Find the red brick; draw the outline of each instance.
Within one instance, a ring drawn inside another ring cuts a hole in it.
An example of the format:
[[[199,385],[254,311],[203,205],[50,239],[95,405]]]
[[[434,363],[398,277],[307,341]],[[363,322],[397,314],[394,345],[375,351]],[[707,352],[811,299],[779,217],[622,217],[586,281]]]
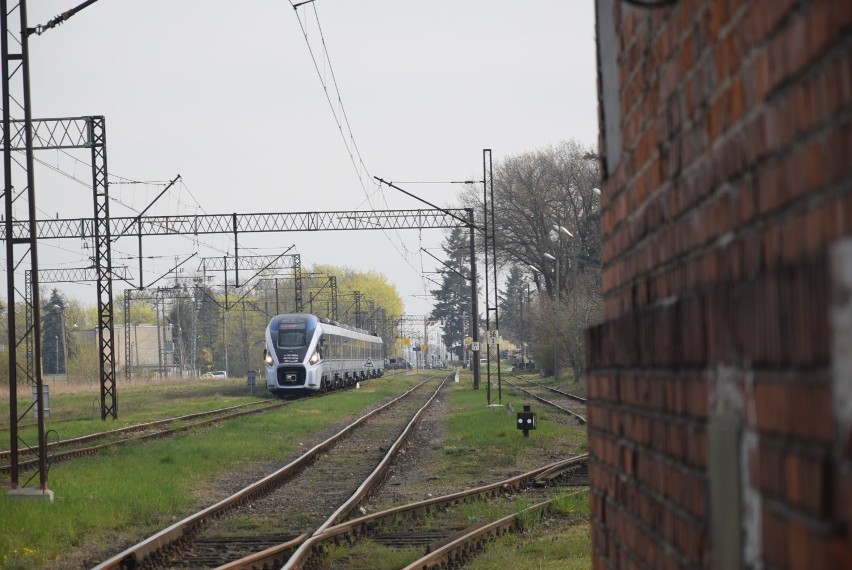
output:
[[[606,180],[602,224],[604,315],[608,322],[587,335],[587,363],[600,370],[621,370],[611,381],[590,377],[590,447],[597,458],[592,479],[596,490],[607,491],[606,534],[594,533],[595,549],[611,568],[651,567],[705,566],[713,559],[712,544],[705,543],[707,483],[691,470],[707,467],[707,422],[715,376],[698,372],[736,366],[754,378],[753,391],[744,396],[746,429],[756,430],[758,441],[749,458],[751,482],[763,498],[759,567],[849,567],[851,533],[831,535],[828,529],[852,529],[852,509],[843,490],[852,483],[839,483],[830,387],[829,289],[824,254],[831,243],[852,233],[852,194],[845,191],[852,178],[852,120],[852,55],[844,47],[852,22],[852,3],[833,0],[682,0],[672,7],[648,12],[616,2],[620,62],[623,154],[615,173]],[[641,520],[651,535],[636,526]]]
[[[786,481],[786,498],[791,504],[805,509],[819,516],[826,516],[828,507],[828,477],[826,460],[804,457],[794,453],[789,453],[786,457],[784,463],[784,469]]]
[[[755,385],[754,393],[756,416],[756,427],[763,431],[793,436],[819,439],[830,441],[834,434],[831,405],[831,392],[827,385],[794,385],[760,382]]]
[[[761,542],[762,552],[765,559],[771,563],[781,567],[786,567],[788,563],[788,551],[787,547],[789,532],[789,525],[787,520],[764,507],[761,518],[761,529],[762,533]]]

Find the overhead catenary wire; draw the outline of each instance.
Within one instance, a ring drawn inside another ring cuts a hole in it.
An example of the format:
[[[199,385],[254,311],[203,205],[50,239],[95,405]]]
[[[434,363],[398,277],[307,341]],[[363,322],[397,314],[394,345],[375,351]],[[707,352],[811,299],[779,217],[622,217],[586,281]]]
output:
[[[33,157],[36,162],[54,172],[86,188],[91,190],[91,181],[78,178],[75,174],[69,172],[38,157]],[[203,242],[196,236],[179,235],[180,239],[192,241],[196,250],[202,246],[212,251],[226,255],[231,253],[207,242]],[[70,264],[77,264],[81,261],[91,261],[92,258],[79,250],[76,251],[56,244],[47,243],[43,245],[52,249],[81,256],[78,261],[68,262]],[[151,186],[163,186],[163,183],[151,181],[147,182],[135,180],[115,174],[108,174],[109,177]],[[136,214],[140,213],[138,209],[111,194],[109,200],[123,207]],[[125,252],[113,245],[112,250],[126,259],[138,259],[138,255]],[[91,164],[72,155],[62,149],[58,150],[65,155],[89,169],[91,168]],[[196,204],[195,208],[206,213],[186,186],[182,183],[181,187],[186,189]],[[37,206],[36,210],[47,218],[53,218],[52,214]],[[23,164],[13,155],[12,159],[19,167],[23,168]],[[159,259],[161,256],[143,256],[143,259]],[[194,207],[186,203],[182,204],[190,209]],[[232,236],[225,236],[227,240],[232,241]],[[162,256],[163,259],[172,256]],[[145,273],[151,273],[150,269]]]
[[[337,111],[329,89],[329,85],[321,69],[307,32],[306,24],[299,13],[298,7],[309,2],[295,2],[289,0],[294,10],[316,72],[322,86],[325,97],[331,111],[349,157],[366,198],[366,202],[371,209],[376,210],[373,204],[374,194],[379,193],[382,200],[387,208],[387,200],[381,185],[377,185],[376,191],[372,194],[368,191],[363,177],[370,179],[370,175],[354,136],[344,105],[316,8],[316,4],[312,4],[323,53],[323,68],[327,62],[332,86],[336,94],[336,101],[341,111]],[[398,246],[384,228],[382,231],[396,251],[411,268],[417,271],[416,267],[409,259],[409,255],[416,258],[417,252],[410,251],[396,230],[392,231],[396,236],[403,251]]]

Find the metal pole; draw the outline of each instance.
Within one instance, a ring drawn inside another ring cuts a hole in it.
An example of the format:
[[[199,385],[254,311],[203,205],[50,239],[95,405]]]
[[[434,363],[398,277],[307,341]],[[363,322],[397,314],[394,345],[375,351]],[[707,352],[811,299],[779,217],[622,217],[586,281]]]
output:
[[[41,321],[36,230],[36,217],[30,80],[28,39],[30,32],[27,21],[26,0],[20,0],[17,5],[19,16],[19,29],[9,28],[9,15],[14,13],[15,5],[10,8],[8,0],[1,0],[0,5],[0,33],[2,45],[2,91],[4,159],[4,202],[5,210],[9,359],[11,490],[18,489],[18,458],[19,440],[17,403],[18,367],[15,348],[18,341],[16,337],[15,299],[18,292],[15,283],[15,272],[23,259],[18,261],[14,253],[15,245],[28,246],[31,277],[28,292],[31,296],[31,304],[25,310],[31,309],[33,318],[32,325],[25,330],[24,335],[33,339],[33,368],[35,377],[38,442],[39,483],[41,491],[47,491],[47,454],[44,419]],[[23,167],[26,171],[26,185],[18,196],[13,196],[15,189],[12,173],[12,120],[11,111],[13,104],[23,110],[23,128],[25,151]],[[13,206],[14,199],[26,196],[28,218],[27,227],[28,237],[16,239],[13,234],[14,211]],[[9,39],[20,33],[20,53],[10,53]],[[22,93],[16,97],[12,92],[12,79],[19,80]],[[15,62],[11,70],[10,61]]]
[[[225,256],[224,272],[225,290],[225,297],[223,306],[222,325],[223,348],[225,364],[225,372],[228,373],[228,349],[226,333],[226,317],[228,306],[228,293],[227,270],[227,257]]]
[[[159,296],[155,291],[156,298],[155,296],[156,318],[157,339],[158,353],[158,378],[162,380],[163,374],[163,355],[161,337],[160,304],[160,300]]]
[[[485,151],[483,151],[483,216],[484,238],[485,287],[486,301],[486,330],[490,331],[491,327],[490,314],[490,297],[488,273],[489,262],[488,247],[489,234],[488,209],[488,197],[487,174],[485,159]],[[486,360],[487,382],[486,390],[487,400],[487,404],[491,405],[491,373],[490,369],[491,355],[490,343],[486,343]]]
[[[469,228],[470,270],[471,282],[471,310],[472,332],[471,337],[473,341],[473,346],[477,349],[470,351],[472,362],[471,368],[473,373],[474,381],[474,389],[479,389],[480,383],[479,342],[479,327],[478,304],[477,281],[475,249],[475,234],[476,228],[474,222],[474,213],[472,208],[467,208],[467,212]]]
[[[495,328],[498,332],[496,345],[497,357],[498,399],[498,403],[502,405],[502,379],[500,365],[499,322],[499,296],[497,286],[498,281],[497,276],[498,272],[498,268],[496,248],[496,234],[495,213],[493,175],[493,167],[491,150],[487,149],[489,170],[487,180],[489,181],[490,189],[491,225],[491,235],[492,259],[494,282],[494,306]]]
[[[64,373],[67,382],[68,376],[68,350],[67,323],[63,306],[60,316],[61,316],[62,334],[63,342],[62,340],[63,350],[63,359]]]
[[[282,314],[280,313],[279,296],[279,291],[278,278],[275,278],[275,297],[276,315]]]

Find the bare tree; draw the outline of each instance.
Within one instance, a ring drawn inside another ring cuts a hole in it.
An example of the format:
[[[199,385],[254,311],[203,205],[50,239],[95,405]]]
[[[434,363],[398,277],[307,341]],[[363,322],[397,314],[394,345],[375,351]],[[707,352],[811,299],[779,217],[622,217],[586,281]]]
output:
[[[528,268],[538,289],[554,297],[558,289],[566,291],[573,275],[589,272],[599,274],[601,256],[599,198],[594,191],[599,179],[598,161],[593,159],[593,150],[574,141],[567,141],[555,146],[510,157],[496,165],[494,173],[495,234],[500,267],[513,263]],[[465,206],[475,208],[478,226],[483,224],[483,192],[481,186],[467,186],[461,195]]]
[[[584,331],[602,318],[602,306],[600,292],[597,288],[597,281],[588,272],[572,283],[560,300],[541,295],[533,309],[533,317],[536,323],[532,330],[533,334],[532,338],[538,367],[546,374],[553,374],[566,365],[571,368],[575,382],[581,380],[584,375]]]
[[[497,253],[500,268],[516,265],[530,275],[540,295],[534,318],[532,341],[537,363],[545,373],[554,373],[563,363],[571,367],[577,381],[584,375],[583,332],[601,317],[601,278],[600,201],[596,189],[599,179],[599,164],[593,149],[572,140],[550,147],[509,157],[494,167],[494,222]],[[485,224],[482,186],[467,186],[461,200],[476,212],[478,226]]]

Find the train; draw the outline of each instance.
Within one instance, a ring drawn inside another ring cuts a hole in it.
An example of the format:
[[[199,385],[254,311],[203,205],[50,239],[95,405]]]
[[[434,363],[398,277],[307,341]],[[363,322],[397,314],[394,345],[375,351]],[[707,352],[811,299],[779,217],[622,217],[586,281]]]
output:
[[[300,313],[290,313],[272,317],[266,329],[265,336],[264,362],[266,366],[267,390],[278,397],[295,396],[303,393],[328,391],[354,385],[358,381],[381,377],[384,373],[383,341],[380,337],[369,332],[310,314]]]

